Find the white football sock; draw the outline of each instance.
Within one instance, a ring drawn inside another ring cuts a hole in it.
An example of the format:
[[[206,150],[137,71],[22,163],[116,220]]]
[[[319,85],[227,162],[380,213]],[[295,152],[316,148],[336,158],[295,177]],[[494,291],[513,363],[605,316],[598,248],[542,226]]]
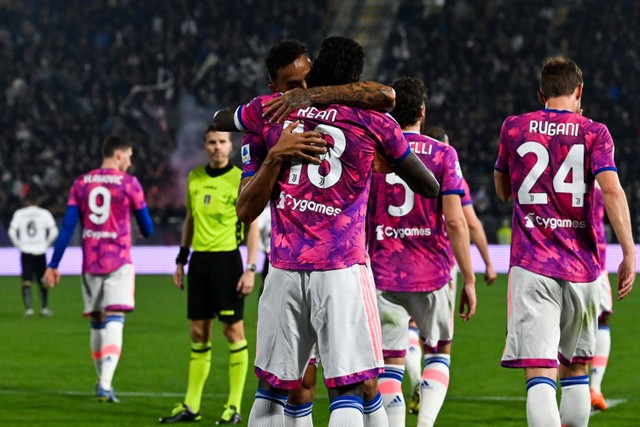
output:
[[[599,326],[596,337],[596,347],[594,356],[591,363],[590,378],[590,387],[594,389],[594,392],[601,393],[601,385],[607,367],[611,344],[610,328],[606,326]]]
[[[526,404],[528,427],[561,427],[560,417],[556,400],[556,382],[550,378],[544,377],[535,377],[530,379],[526,382],[527,388],[527,399]]]
[[[570,427],[585,427],[588,425],[591,409],[591,402],[589,388],[589,377],[586,375],[583,376],[564,378],[560,380],[562,394],[560,406],[560,416],[563,426]]]
[[[255,427],[285,427],[285,422],[284,410],[288,396],[284,396],[258,389],[256,393],[254,402],[249,416],[248,425]]]
[[[112,390],[112,382],[121,354],[123,339],[124,315],[107,315],[105,322],[104,334],[102,343],[101,354],[101,362],[100,385],[104,390]]]
[[[429,427],[434,425],[440,410],[444,402],[448,389],[450,372],[449,367],[451,358],[449,354],[440,353],[425,355],[425,367],[423,372],[420,390],[420,408],[418,416],[418,427]]]
[[[312,418],[313,402],[301,405],[295,405],[287,403],[284,409],[285,421],[285,427],[313,427],[313,420]]]
[[[364,427],[363,411],[363,402],[360,397],[348,395],[346,396],[341,396],[331,401],[330,408],[331,413],[329,423],[329,427]]]
[[[422,351],[419,337],[419,333],[417,328],[410,327],[408,331],[409,345],[405,358],[405,367],[411,383],[411,387],[412,391],[421,381],[422,367]]]

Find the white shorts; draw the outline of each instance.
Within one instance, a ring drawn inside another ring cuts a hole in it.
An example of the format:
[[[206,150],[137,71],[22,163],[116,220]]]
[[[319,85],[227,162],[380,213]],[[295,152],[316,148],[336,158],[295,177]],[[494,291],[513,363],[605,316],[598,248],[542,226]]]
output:
[[[602,273],[598,281],[600,290],[599,304],[598,309],[598,314],[599,318],[604,314],[611,314],[613,311],[612,295],[608,272],[605,269]]]
[[[430,292],[392,292],[378,291],[378,305],[382,326],[382,333],[383,353],[385,357],[404,357],[408,343],[407,332],[407,325],[410,318],[415,321],[420,332],[420,336],[424,343],[425,352],[434,353],[438,352],[438,347],[450,343],[453,337],[454,326],[453,317],[453,296],[448,284],[436,291]]]
[[[359,382],[375,377],[383,371],[384,364],[382,354],[380,323],[375,296],[375,288],[371,271],[364,265],[355,265],[345,269],[325,271],[291,271],[273,268],[269,271],[259,305],[255,367],[256,375],[278,389],[294,389],[300,386],[303,374],[312,355],[313,346],[317,343],[318,353],[323,366],[326,387],[333,388]]]
[[[572,363],[588,363],[594,355],[597,326],[596,310],[599,298],[599,287],[597,281],[586,283],[577,283],[546,277],[518,267],[512,267],[509,274],[507,339],[501,365],[505,367],[518,368],[534,367],[549,368],[557,368],[558,360],[565,365]]]
[[[133,264],[125,264],[111,273],[103,275],[95,275],[83,273],[81,277],[82,281],[82,293],[84,304],[84,314],[88,315],[95,312],[114,311],[128,312],[133,310],[135,305],[135,278]]]

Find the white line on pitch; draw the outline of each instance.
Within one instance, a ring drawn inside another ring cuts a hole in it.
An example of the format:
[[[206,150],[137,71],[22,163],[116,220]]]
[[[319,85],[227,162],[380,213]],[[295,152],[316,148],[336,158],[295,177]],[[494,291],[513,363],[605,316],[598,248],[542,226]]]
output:
[[[86,391],[70,390],[14,390],[0,389],[0,395],[50,395],[83,396],[92,397],[94,394]],[[526,401],[526,397],[522,396],[468,396],[450,395],[445,399],[453,401],[467,401],[488,402],[492,401],[515,402],[521,402]],[[121,391],[116,393],[118,396],[133,397],[168,397],[175,398],[183,397],[185,393],[161,392],[135,392]],[[627,399],[606,399],[608,409],[627,402]],[[223,398],[227,397],[227,393],[205,393],[203,395],[216,398]],[[321,393],[316,396],[316,400],[327,400],[326,394]],[[600,411],[593,411],[592,416],[602,412]]]

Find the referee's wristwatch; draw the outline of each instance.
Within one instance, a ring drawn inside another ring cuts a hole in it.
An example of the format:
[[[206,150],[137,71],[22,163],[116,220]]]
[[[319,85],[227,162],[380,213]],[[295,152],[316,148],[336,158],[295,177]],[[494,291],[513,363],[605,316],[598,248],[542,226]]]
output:
[[[247,265],[246,270],[247,271],[256,272],[257,270],[257,265],[255,263],[251,263]]]

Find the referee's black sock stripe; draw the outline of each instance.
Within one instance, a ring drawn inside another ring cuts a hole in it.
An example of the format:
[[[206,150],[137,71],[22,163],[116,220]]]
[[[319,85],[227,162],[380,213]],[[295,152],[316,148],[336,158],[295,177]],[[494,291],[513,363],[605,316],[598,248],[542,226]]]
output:
[[[199,349],[193,349],[192,347],[191,351],[195,353],[205,353],[211,350],[211,347],[205,347],[207,348]]]
[[[234,350],[230,350],[230,353],[237,353],[248,349],[248,346],[244,346],[244,347]]]

